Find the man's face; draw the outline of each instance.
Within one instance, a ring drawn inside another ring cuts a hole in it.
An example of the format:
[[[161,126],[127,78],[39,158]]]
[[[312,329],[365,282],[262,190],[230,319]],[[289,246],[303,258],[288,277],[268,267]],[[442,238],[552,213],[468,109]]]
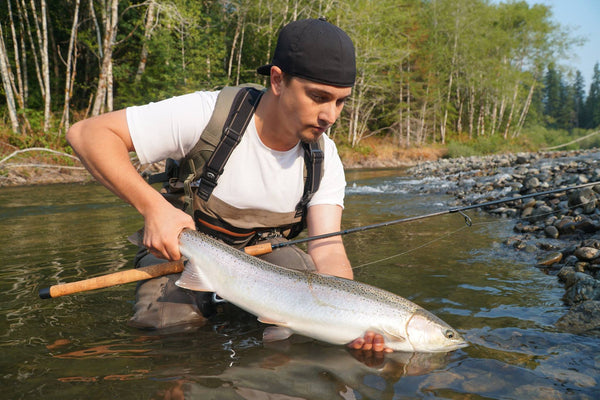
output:
[[[282,82],[279,90],[281,110],[289,132],[295,134],[297,138],[304,142],[315,142],[338,118],[347,99],[351,94],[351,87],[339,87],[322,84],[293,76],[288,82]]]

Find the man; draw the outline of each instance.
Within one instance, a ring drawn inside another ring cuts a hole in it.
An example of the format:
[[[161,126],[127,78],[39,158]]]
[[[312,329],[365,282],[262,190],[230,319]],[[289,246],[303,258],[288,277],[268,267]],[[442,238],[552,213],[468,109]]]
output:
[[[258,73],[270,76],[270,88],[261,96],[254,115],[240,141],[231,154],[209,200],[203,204],[204,212],[196,219],[172,205],[140,176],[130,162],[128,152],[135,151],[143,164],[168,158],[183,159],[198,141],[211,116],[219,92],[198,92],[139,107],[132,107],[79,122],[68,131],[67,139],[86,167],[101,183],[137,209],[145,220],[143,243],[147,250],[138,261],[138,266],[161,262],[155,258],[179,260],[178,236],[182,229],[211,229],[233,235],[237,232],[237,222],[255,219],[254,223],[263,227],[292,213],[303,195],[305,165],[303,143],[316,143],[323,136],[323,172],[319,187],[308,203],[306,218],[308,234],[312,236],[340,230],[345,182],[343,168],[333,142],[322,134],[337,120],[354,84],[356,74],[354,49],[351,39],[340,29],[321,18],[290,22],[280,33],[272,63],[257,69]],[[202,321],[210,312],[204,293],[190,293],[173,285],[176,277],[170,276],[151,280],[138,286],[133,324],[140,327],[157,328]],[[353,274],[340,236],[308,242],[308,255],[291,246],[283,247],[284,251],[264,258],[274,263],[352,279]],[[386,351],[382,336],[369,333],[349,345],[356,349]],[[215,221],[222,221],[221,213],[229,213],[234,216],[231,225],[215,227],[208,214],[216,216]]]

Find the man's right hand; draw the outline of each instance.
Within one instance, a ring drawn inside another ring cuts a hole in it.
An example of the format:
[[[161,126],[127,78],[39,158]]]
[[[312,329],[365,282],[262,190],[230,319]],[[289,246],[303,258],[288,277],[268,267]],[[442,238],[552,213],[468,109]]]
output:
[[[144,236],[143,243],[154,256],[169,260],[177,260],[181,258],[178,239],[180,233],[185,228],[195,229],[195,224],[191,216],[183,211],[176,208],[167,203],[163,205],[144,216],[145,220]]]

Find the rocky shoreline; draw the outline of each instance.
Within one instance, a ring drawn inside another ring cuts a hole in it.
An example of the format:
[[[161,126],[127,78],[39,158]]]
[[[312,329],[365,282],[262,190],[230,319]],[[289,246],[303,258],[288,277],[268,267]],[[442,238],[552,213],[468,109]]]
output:
[[[571,309],[555,323],[557,330],[579,334],[600,335],[600,184],[593,184],[600,181],[600,150],[512,154],[440,160],[422,163],[409,169],[408,173],[417,178],[438,177],[453,183],[447,194],[455,196],[457,206],[476,204],[580,185],[589,186],[483,207],[484,212],[515,220],[514,235],[503,243],[516,250],[534,253],[538,259],[537,267],[547,274],[554,275],[565,285],[563,300]]]

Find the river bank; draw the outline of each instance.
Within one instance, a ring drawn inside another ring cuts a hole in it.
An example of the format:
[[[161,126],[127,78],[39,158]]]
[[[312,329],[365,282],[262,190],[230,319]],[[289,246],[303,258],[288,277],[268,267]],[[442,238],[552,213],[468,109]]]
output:
[[[600,185],[592,185],[587,187],[484,207],[483,211],[505,218],[513,219],[515,235],[503,243],[517,251],[533,252],[538,260],[536,267],[545,273],[555,275],[564,285],[565,291],[563,299],[570,310],[554,324],[558,330],[572,333],[600,335]],[[456,197],[456,206],[476,204],[560,188],[600,181],[600,150],[513,154],[438,160],[434,162],[426,162],[409,169],[408,174],[421,179],[434,176],[455,183],[446,193]]]
[[[0,187],[46,184],[67,183],[86,183],[94,180],[77,158],[70,154],[42,148],[33,148],[20,150],[0,140]],[[400,148],[384,141],[380,138],[369,138],[364,140],[363,148],[369,151],[359,151],[340,145],[340,155],[345,169],[374,168],[387,168],[410,167],[424,161],[436,161],[445,155],[445,149],[438,147],[418,147],[406,149]],[[140,165],[137,161],[136,155],[132,153],[132,161],[140,173],[149,173],[160,172],[164,170],[164,161],[150,165]]]

